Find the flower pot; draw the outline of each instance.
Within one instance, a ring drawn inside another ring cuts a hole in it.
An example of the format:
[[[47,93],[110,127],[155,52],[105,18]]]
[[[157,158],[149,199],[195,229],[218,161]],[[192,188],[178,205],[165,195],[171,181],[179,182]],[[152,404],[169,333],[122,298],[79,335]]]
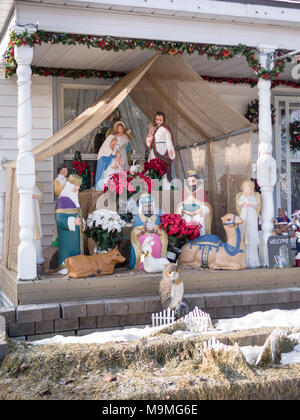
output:
[[[176,263],[180,254],[181,250],[172,248],[171,250],[167,250],[167,252],[166,256],[168,260],[172,263]]]
[[[112,251],[112,249],[110,248],[106,250],[102,250],[100,246],[98,245],[97,244],[94,248],[93,253],[94,255],[99,254],[104,254]]]

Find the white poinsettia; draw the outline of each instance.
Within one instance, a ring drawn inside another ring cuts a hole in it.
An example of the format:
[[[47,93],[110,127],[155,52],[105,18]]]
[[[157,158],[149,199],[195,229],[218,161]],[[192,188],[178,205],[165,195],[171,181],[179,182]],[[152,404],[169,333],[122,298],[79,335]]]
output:
[[[110,210],[102,209],[100,210],[96,210],[88,215],[87,224],[88,228],[99,228],[105,230],[109,232],[115,231],[120,232],[122,228],[126,223],[119,215],[120,214]]]

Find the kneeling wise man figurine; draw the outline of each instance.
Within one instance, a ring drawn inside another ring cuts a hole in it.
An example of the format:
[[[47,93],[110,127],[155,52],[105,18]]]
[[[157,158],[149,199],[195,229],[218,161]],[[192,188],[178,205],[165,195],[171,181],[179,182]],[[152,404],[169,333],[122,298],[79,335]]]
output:
[[[82,178],[72,173],[68,178],[64,187],[56,204],[55,211],[55,219],[57,227],[59,248],[59,254],[58,261],[59,273],[65,275],[68,271],[65,262],[66,258],[78,255],[83,253],[83,242],[82,223],[81,210],[78,195],[82,179]]]

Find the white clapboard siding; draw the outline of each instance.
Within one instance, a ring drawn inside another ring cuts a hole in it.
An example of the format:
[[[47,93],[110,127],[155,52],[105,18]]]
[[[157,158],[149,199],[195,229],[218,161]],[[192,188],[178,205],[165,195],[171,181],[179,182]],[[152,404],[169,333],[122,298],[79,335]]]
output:
[[[0,155],[8,160],[12,160],[16,159],[18,151],[17,130],[17,105],[18,101],[16,80],[16,76],[6,80],[0,80]],[[32,123],[33,127],[32,136],[34,148],[53,134],[52,101],[52,91],[51,78],[47,78],[34,75],[32,78],[31,93],[32,91],[32,115],[33,119]],[[44,200],[41,209],[41,216],[43,235],[42,243],[44,247],[48,246],[52,240],[54,221],[53,171],[53,159],[51,158],[45,161],[36,163],[37,177],[37,181],[42,183],[44,191]]]

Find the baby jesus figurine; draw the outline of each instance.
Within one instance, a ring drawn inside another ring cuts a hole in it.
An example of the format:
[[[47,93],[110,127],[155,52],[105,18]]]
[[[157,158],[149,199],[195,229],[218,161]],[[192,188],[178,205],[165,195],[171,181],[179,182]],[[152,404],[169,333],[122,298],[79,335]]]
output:
[[[124,170],[124,164],[121,155],[120,151],[116,151],[115,157],[111,164],[110,165],[105,171],[104,173],[104,177],[105,183],[108,181],[111,176],[115,174],[120,172],[120,171]]]

